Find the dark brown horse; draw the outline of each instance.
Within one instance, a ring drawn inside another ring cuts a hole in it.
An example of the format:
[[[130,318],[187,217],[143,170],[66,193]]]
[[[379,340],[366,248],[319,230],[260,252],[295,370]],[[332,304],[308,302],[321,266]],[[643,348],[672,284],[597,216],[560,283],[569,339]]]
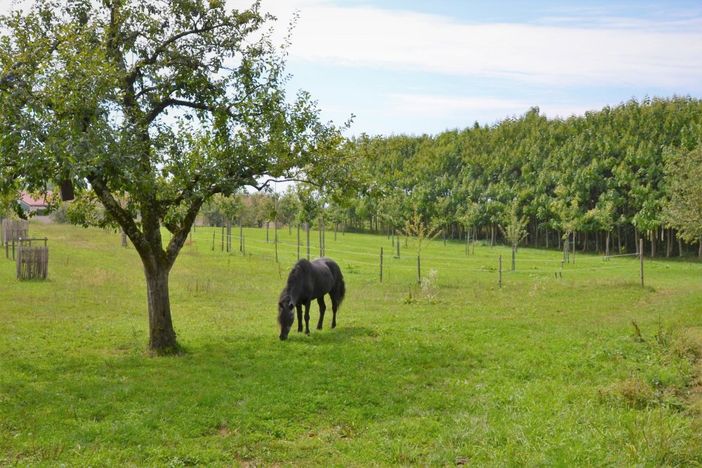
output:
[[[322,329],[323,320],[326,307],[324,300],[324,295],[329,294],[331,299],[333,316],[332,323],[332,328],[336,328],[336,314],[345,294],[345,285],[340,268],[334,261],[328,258],[319,258],[311,262],[305,259],[299,260],[294,266],[289,274],[286,287],[281,292],[278,305],[278,322],[280,326],[280,340],[286,340],[294,321],[293,309],[297,309],[298,332],[302,332],[302,307],[305,306],[305,333],[309,335],[309,310],[311,302],[316,299],[319,306],[320,314],[317,329]]]

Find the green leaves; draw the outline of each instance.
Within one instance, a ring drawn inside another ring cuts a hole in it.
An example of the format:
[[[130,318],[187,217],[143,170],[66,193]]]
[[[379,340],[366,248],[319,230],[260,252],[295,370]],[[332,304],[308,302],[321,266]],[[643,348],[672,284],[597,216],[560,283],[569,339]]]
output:
[[[664,212],[667,223],[679,231],[682,238],[689,242],[699,241],[702,237],[702,144],[690,152],[669,152],[666,156],[666,185],[668,200],[665,205]]]
[[[137,216],[153,231],[162,222],[175,231],[187,230],[188,213],[215,193],[232,194],[245,185],[257,186],[261,177],[311,179],[330,186],[346,175],[324,163],[342,143],[341,127],[319,121],[319,110],[309,94],[302,92],[290,103],[286,95],[284,53],[273,45],[268,24],[273,18],[261,12],[257,2],[249,10],[227,11],[223,2],[191,0],[138,2],[39,1],[25,13],[3,18],[0,39],[0,99],[5,111],[0,118],[3,185],[43,190],[53,181],[72,180],[79,189],[92,186],[106,206],[105,215],[121,224],[134,224]],[[129,193],[130,212],[115,200]],[[91,216],[83,216],[80,223],[101,222]]]
[[[412,206],[418,209],[426,221],[441,223],[460,222],[481,228],[496,223],[505,226],[510,223],[512,204],[517,203],[519,214],[527,219],[530,229],[544,226],[564,232],[622,231],[622,236],[633,236],[633,229],[643,232],[657,229],[664,223],[663,206],[665,191],[663,163],[665,148],[685,152],[699,144],[702,127],[702,101],[678,97],[669,99],[653,99],[642,102],[632,101],[580,117],[548,120],[535,108],[518,118],[507,119],[489,127],[474,126],[461,131],[447,131],[435,136],[360,137],[343,150],[361,158],[366,190],[358,190],[355,215],[358,220],[374,215],[395,225],[411,218]]]

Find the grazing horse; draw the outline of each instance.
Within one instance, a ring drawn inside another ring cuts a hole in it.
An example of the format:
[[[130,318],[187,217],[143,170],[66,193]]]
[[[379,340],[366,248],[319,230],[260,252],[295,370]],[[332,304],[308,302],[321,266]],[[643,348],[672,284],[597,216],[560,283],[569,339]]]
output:
[[[288,277],[287,284],[280,294],[278,306],[278,322],[280,326],[280,340],[286,340],[294,320],[293,309],[297,308],[298,332],[302,332],[302,307],[305,306],[305,333],[309,335],[309,310],[311,301],[316,299],[319,306],[320,314],[317,329],[322,329],[323,320],[326,307],[323,296],[328,293],[331,299],[333,315],[332,328],[336,328],[336,314],[345,294],[345,285],[340,268],[334,261],[328,258],[319,258],[312,261],[301,259],[293,267]]]

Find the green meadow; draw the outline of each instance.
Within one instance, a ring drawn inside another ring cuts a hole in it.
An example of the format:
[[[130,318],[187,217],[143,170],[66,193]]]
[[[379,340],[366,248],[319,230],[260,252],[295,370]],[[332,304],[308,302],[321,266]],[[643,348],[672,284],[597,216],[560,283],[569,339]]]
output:
[[[171,273],[170,293],[174,324],[184,353],[173,357],[153,357],[146,352],[148,338],[145,284],[140,260],[134,249],[120,247],[120,234],[104,230],[32,223],[30,235],[49,238],[49,280],[17,282],[14,263],[0,256],[0,465],[134,466],[369,465],[702,465],[701,373],[702,331],[702,264],[696,259],[644,260],[645,287],[640,285],[638,257],[610,258],[578,253],[563,265],[561,252],[520,248],[513,273],[508,248],[453,242],[434,241],[422,248],[420,285],[417,281],[416,244],[402,240],[399,259],[392,238],[376,235],[326,232],[326,255],[336,259],[345,275],[347,294],[333,331],[330,310],[323,329],[306,336],[293,331],[288,342],[279,341],[276,319],[278,295],[297,256],[296,230],[280,229],[277,263],[273,230],[244,229],[246,254],[239,253],[239,230],[234,228],[233,253],[222,252],[220,228],[196,228]],[[311,256],[319,255],[317,231],[311,233]],[[498,256],[503,255],[502,288],[498,284]],[[317,324],[317,305],[313,302],[310,323]],[[380,247],[384,250],[382,284],[379,266]],[[307,255],[303,233],[301,255]]]

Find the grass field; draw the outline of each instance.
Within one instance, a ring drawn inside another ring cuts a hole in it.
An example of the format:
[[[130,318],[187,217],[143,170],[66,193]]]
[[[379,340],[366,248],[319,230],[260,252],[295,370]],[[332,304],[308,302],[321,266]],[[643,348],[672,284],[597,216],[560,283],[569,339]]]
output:
[[[313,330],[309,337],[293,332],[287,342],[278,341],[276,302],[296,255],[295,234],[281,229],[280,263],[275,262],[273,243],[265,243],[265,229],[245,229],[247,255],[240,255],[237,237],[232,254],[221,252],[220,229],[198,228],[178,260],[171,276],[171,304],[178,338],[186,353],[161,359],[148,355],[145,286],[140,260],[133,248],[121,249],[118,233],[67,226],[31,224],[31,235],[50,237],[49,281],[17,282],[12,261],[0,257],[0,465],[128,465],[171,466],[194,465],[501,465],[702,465],[702,431],[699,358],[702,345],[702,264],[696,261],[645,261],[646,288],[639,285],[639,260],[627,256],[609,260],[577,253],[574,264],[561,265],[560,252],[520,249],[516,272],[504,272],[502,289],[498,287],[497,258],[502,253],[506,271],[509,267],[509,250],[476,245],[474,254],[466,255],[464,244],[433,242],[422,254],[423,287],[416,284],[416,257],[402,244],[401,259],[393,258],[391,240],[383,236],[327,233],[327,255],[339,261],[348,287],[336,329]],[[385,250],[383,284],[379,283],[379,247]],[[317,236],[312,233],[313,255],[317,252]],[[311,323],[318,318],[314,304]]]

